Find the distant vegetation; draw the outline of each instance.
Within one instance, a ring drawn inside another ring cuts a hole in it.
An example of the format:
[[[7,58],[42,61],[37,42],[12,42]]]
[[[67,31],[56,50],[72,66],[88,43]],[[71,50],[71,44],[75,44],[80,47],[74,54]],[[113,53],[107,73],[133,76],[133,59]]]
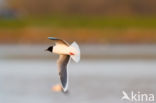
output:
[[[50,43],[47,39],[48,36],[53,36],[63,38],[67,40],[71,41],[75,40],[82,43],[92,43],[115,44],[137,44],[141,43],[146,44],[151,44],[156,43],[156,0],[2,0],[4,4],[1,4],[0,11],[0,43],[14,43],[19,44],[23,43],[28,44],[39,43],[43,44],[44,43]]]
[[[99,29],[110,28],[117,29],[134,28],[156,28],[156,17],[114,17],[96,16],[59,16],[48,16],[46,17],[28,17],[23,18],[5,19],[0,19],[0,27],[3,28],[17,28],[32,27],[47,27],[64,28],[90,28]]]
[[[156,43],[156,18],[152,17],[110,17],[98,16],[94,17],[86,16],[50,16],[46,17],[29,17],[25,18],[7,19],[0,19],[0,43],[32,43],[48,43],[47,38],[49,36],[54,36],[58,37],[63,38],[70,41],[75,40],[76,40],[82,43],[99,43],[110,44],[115,43],[122,44],[124,43],[129,44],[148,43],[146,44]]]
[[[3,0],[8,4],[7,6],[15,11],[17,11],[18,14],[23,15],[35,15],[39,14],[41,15],[52,14],[52,15],[57,13],[64,14],[69,14],[92,15],[96,15],[115,16],[120,15],[124,16],[144,15],[156,15],[156,0]]]

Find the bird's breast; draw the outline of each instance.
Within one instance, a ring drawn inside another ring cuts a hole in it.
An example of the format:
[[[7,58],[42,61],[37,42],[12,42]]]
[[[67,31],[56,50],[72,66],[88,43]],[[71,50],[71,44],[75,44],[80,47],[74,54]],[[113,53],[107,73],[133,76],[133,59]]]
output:
[[[64,45],[56,45],[55,47],[54,45],[53,52],[53,53],[60,54],[69,54],[70,50],[70,48],[68,46]]]

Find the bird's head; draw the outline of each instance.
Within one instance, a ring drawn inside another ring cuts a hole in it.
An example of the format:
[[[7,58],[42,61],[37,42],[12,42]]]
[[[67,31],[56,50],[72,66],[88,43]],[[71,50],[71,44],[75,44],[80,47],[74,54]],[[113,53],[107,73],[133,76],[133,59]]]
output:
[[[53,46],[51,46],[47,48],[46,51],[53,52]]]

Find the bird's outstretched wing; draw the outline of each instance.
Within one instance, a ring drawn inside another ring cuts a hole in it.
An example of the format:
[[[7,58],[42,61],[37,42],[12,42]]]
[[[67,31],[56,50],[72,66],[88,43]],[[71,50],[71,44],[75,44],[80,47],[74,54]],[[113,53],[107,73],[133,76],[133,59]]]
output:
[[[56,38],[52,37],[48,37],[48,39],[52,40],[56,43],[54,44],[64,44],[68,46],[70,45],[64,40],[63,40]]]
[[[68,55],[60,55],[60,56],[57,62],[58,66],[58,69],[61,82],[63,90],[65,91],[63,92],[66,92],[68,87],[68,83],[67,72],[67,65],[70,59],[70,56]]]

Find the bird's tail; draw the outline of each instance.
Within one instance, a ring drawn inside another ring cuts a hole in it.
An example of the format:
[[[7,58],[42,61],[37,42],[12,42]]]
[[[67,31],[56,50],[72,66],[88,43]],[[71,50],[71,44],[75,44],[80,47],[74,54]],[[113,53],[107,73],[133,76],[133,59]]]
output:
[[[74,49],[74,53],[76,53],[70,57],[76,62],[79,62],[80,60],[80,52],[79,45],[75,42],[74,42],[69,46]]]

